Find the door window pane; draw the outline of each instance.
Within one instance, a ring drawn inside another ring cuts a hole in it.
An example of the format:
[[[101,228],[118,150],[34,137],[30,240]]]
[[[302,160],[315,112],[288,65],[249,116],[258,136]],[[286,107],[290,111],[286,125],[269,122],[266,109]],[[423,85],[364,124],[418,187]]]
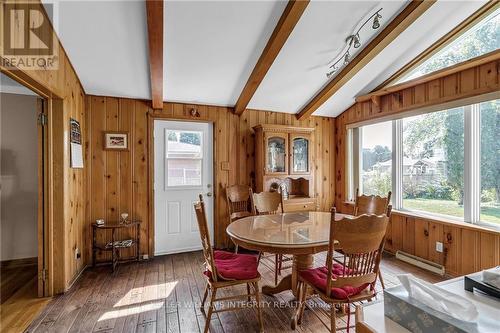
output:
[[[267,168],[268,172],[285,172],[285,139],[281,137],[272,137],[268,139],[267,145],[268,163]]]
[[[500,224],[500,99],[486,102],[480,104],[481,120],[481,189],[480,220],[485,222],[496,223]]]
[[[180,186],[202,186],[202,159],[203,155],[202,148],[202,132],[181,131],[171,130],[166,130],[166,174],[167,186],[171,187]]]
[[[403,208],[411,209],[463,218],[464,214],[463,200],[464,196],[464,113],[463,108],[457,108],[403,119]]]
[[[309,147],[308,145],[309,141],[305,138],[294,138],[292,143],[293,145],[293,172],[308,172],[308,157]]]
[[[360,194],[387,196],[389,191],[391,191],[392,181],[391,182],[392,168],[392,122],[390,121],[361,127],[361,138],[360,175]]]
[[[202,186],[201,173],[201,168],[202,164],[200,159],[168,159],[167,162],[167,186]]]

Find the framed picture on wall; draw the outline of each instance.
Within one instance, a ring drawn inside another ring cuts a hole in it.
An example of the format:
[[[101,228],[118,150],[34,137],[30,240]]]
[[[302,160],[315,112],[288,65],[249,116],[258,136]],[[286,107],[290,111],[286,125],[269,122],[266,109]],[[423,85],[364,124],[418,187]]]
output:
[[[104,132],[104,149],[107,150],[128,150],[128,132],[122,132],[106,131],[108,132]]]

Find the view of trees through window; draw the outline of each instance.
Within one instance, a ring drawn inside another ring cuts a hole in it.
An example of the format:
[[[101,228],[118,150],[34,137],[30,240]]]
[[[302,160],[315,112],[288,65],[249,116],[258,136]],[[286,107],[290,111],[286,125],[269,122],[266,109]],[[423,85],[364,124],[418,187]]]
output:
[[[482,221],[500,223],[500,100],[494,100],[480,104],[481,124],[481,201],[480,208]]]
[[[462,108],[448,110],[421,115],[403,119],[403,208],[414,209],[429,212],[460,217],[464,216],[463,200],[464,196],[464,112]]]
[[[500,48],[500,8],[492,13],[469,30],[456,40],[451,43],[435,55],[410,72],[397,82],[394,83],[399,83],[410,80],[435,71],[482,55],[496,50]]]
[[[402,147],[400,172],[402,179],[402,208],[440,214],[460,218],[464,218],[465,166],[464,154],[466,142],[471,142],[472,138],[465,139],[465,112],[480,112],[480,122],[475,129],[480,132],[480,175],[481,188],[475,199],[480,201],[480,221],[500,224],[500,99],[477,104],[405,118],[401,120],[402,124],[401,142],[397,143]],[[359,173],[359,187],[362,194],[386,195],[391,189],[395,174],[392,169],[392,139],[395,135],[392,121],[359,127],[360,140]]]
[[[365,194],[374,195],[386,196],[391,189],[392,155],[392,121],[372,125],[368,125],[361,128],[362,143],[361,148],[360,185],[360,191]]]

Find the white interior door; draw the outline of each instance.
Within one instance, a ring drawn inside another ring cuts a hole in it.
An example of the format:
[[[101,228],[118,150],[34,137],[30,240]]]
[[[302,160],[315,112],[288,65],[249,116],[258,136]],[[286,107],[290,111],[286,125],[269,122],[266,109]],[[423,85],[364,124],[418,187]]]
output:
[[[205,203],[210,233],[213,241],[213,141],[212,123],[154,120],[154,191],[155,223],[154,236],[155,242],[154,249],[155,255],[183,252],[201,249],[199,232],[193,205],[198,200],[198,196],[201,192]]]

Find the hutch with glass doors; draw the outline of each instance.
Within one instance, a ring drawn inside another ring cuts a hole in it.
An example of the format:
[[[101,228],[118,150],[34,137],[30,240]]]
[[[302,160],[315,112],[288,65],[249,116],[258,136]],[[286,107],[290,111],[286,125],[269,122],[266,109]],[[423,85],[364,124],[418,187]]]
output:
[[[312,133],[315,128],[298,127],[283,125],[274,125],[262,124],[254,127],[256,138],[256,162],[255,183],[257,192],[268,191],[278,191],[283,195],[285,212],[298,211],[312,211],[317,209],[317,201],[314,194],[314,171],[311,164],[312,160]]]

